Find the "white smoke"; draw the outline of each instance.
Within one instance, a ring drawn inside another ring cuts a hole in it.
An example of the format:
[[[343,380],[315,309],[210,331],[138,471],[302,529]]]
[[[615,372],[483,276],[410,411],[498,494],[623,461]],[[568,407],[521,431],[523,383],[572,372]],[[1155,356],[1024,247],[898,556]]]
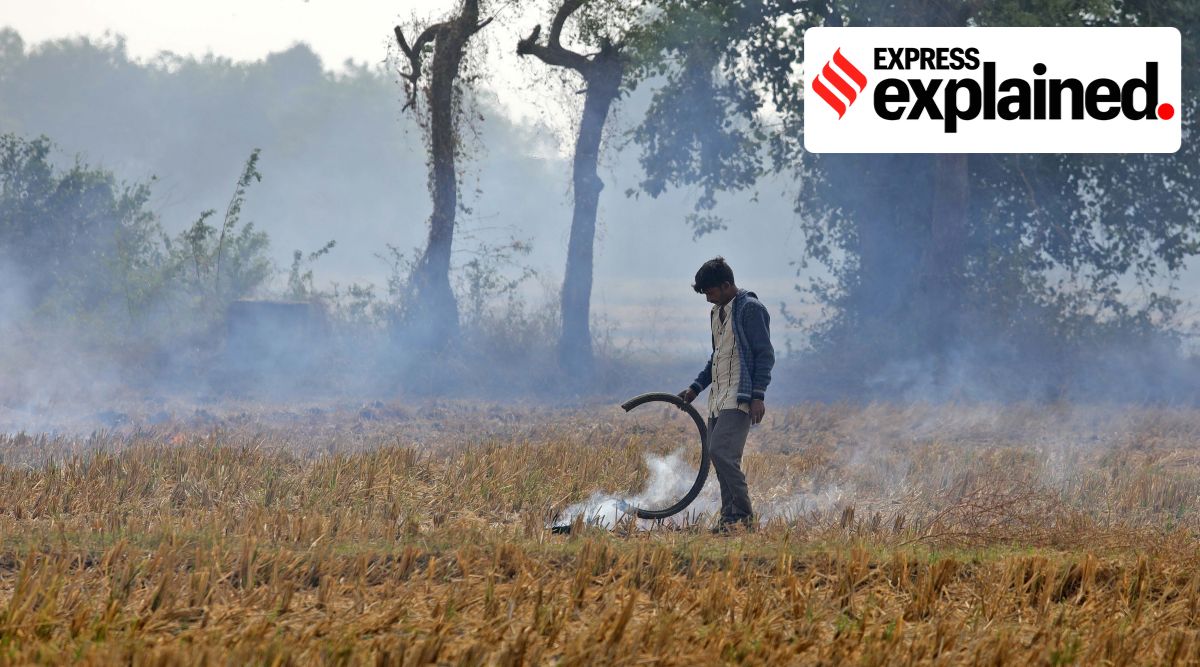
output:
[[[761,523],[776,518],[791,523],[814,516],[826,514],[830,510],[841,506],[850,500],[850,495],[839,485],[818,486],[813,480],[794,486],[780,485],[766,491],[764,497],[756,498],[753,488],[750,493],[756,514]]]
[[[29,301],[26,292],[26,287],[18,269],[11,267],[3,252],[0,252],[0,336],[7,340],[14,336],[16,327],[28,313],[29,307]]]
[[[635,520],[638,528],[648,529],[657,524],[653,521],[632,519],[634,508],[653,509],[665,508],[681,499],[693,485],[697,471],[686,460],[684,452],[681,448],[666,456],[645,455],[644,459],[649,475],[643,491],[633,496],[625,497],[599,492],[595,493],[585,501],[571,506],[564,510],[556,521],[556,525],[569,525],[581,516],[585,524],[612,529],[622,520]],[[719,494],[716,482],[711,471],[701,495],[683,512],[662,522],[662,526],[681,526],[696,523],[719,509]]]
[[[649,475],[643,491],[628,497],[600,492],[595,493],[585,501],[566,508],[555,521],[555,525],[569,525],[579,518],[586,524],[611,530],[620,523],[632,521],[638,529],[646,530],[656,527],[680,528],[706,523],[718,514],[720,506],[719,484],[711,467],[702,492],[683,512],[659,522],[634,518],[634,508],[659,509],[667,507],[684,497],[695,481],[696,471],[686,460],[684,449],[679,449],[666,456],[645,455],[644,459]],[[764,489],[761,493],[751,487],[751,498],[758,521],[764,522],[774,518],[792,521],[814,513],[822,513],[841,504],[847,496],[838,485],[821,486],[811,479],[793,480],[793,484]]]

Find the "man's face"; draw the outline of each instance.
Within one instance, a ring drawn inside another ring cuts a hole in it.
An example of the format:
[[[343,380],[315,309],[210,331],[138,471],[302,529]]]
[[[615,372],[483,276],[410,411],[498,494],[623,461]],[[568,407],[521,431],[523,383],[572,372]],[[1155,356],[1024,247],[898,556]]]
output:
[[[716,305],[722,306],[730,301],[734,295],[732,283],[726,282],[719,286],[709,287],[703,290],[707,301]]]

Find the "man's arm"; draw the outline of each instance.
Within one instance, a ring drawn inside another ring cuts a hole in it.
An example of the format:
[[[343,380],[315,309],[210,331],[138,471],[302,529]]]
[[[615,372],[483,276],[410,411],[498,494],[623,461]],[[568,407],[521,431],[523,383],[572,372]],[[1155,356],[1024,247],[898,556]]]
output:
[[[680,393],[680,397],[690,403],[697,395],[711,384],[712,370],[712,357],[711,355],[704,368],[687,389]],[[691,391],[690,399],[686,394]]]
[[[751,400],[765,400],[765,391],[771,381],[771,373],[775,360],[774,352],[769,333],[769,315],[765,306],[757,302],[750,302],[743,322],[743,326],[753,358],[752,389]]]

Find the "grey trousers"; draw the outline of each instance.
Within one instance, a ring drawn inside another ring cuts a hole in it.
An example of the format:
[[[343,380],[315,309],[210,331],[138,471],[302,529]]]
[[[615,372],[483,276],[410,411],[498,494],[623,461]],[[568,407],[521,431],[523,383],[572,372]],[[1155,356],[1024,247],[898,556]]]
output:
[[[708,422],[710,455],[716,472],[721,494],[721,522],[751,521],[752,510],[745,476],[741,469],[741,461],[750,426],[750,415],[737,409],[720,410],[717,417],[710,417]]]

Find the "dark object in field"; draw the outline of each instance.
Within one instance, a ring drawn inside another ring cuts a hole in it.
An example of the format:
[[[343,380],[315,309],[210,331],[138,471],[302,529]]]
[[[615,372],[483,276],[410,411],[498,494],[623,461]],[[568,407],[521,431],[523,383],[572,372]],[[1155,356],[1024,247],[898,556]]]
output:
[[[709,456],[707,423],[695,408],[675,394],[662,392],[653,392],[640,395],[630,399],[620,406],[627,412],[649,402],[667,402],[686,412],[694,421],[700,436],[701,459],[696,479],[689,491],[675,504],[661,510],[645,509],[626,505],[621,509],[628,514],[635,514],[639,519],[661,520],[672,516],[686,509],[700,493],[707,478],[710,460]],[[572,527],[571,523],[552,525],[551,532],[555,534],[570,534]]]

